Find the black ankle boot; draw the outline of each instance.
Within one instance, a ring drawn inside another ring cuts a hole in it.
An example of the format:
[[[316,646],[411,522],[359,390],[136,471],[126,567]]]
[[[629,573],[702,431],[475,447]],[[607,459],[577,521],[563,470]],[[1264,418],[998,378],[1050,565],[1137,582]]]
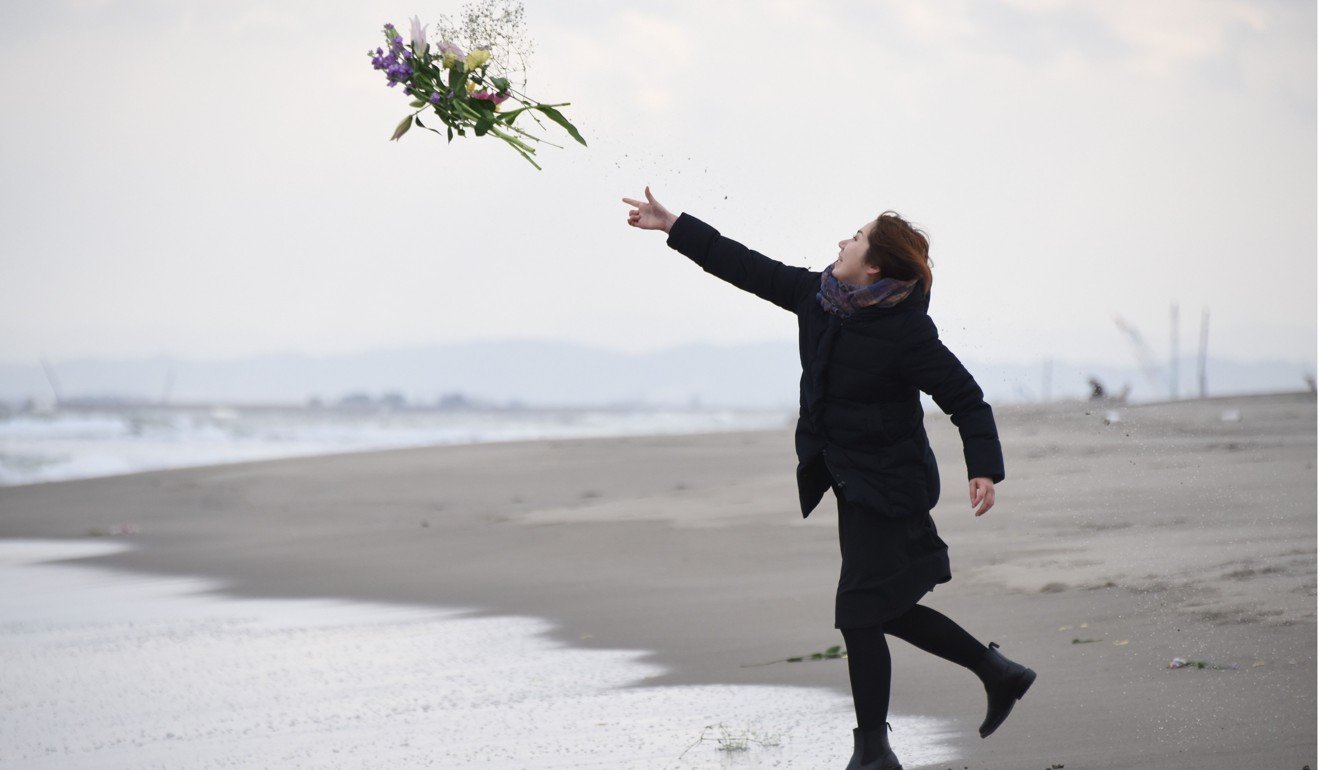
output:
[[[846,770],[903,770],[902,766],[890,746],[886,730],[893,730],[887,721],[885,727],[868,729],[859,727],[853,730],[854,742],[854,751]]]
[[[973,670],[984,683],[988,701],[986,718],[978,730],[982,739],[991,734],[1007,717],[1015,704],[1015,700],[1021,699],[1036,677],[1036,672],[1006,658],[998,650],[999,644],[991,642],[984,657]]]

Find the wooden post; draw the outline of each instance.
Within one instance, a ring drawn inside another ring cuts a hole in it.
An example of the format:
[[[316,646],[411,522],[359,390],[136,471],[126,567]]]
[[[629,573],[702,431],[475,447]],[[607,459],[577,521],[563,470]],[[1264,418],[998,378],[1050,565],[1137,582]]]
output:
[[[1169,390],[1170,394],[1170,400],[1176,400],[1178,396],[1178,307],[1176,302],[1171,305],[1171,350]]]
[[[1208,321],[1209,315],[1208,308],[1203,308],[1200,333],[1200,339],[1198,357],[1198,366],[1199,396],[1203,399],[1207,397],[1206,361],[1208,342]]]

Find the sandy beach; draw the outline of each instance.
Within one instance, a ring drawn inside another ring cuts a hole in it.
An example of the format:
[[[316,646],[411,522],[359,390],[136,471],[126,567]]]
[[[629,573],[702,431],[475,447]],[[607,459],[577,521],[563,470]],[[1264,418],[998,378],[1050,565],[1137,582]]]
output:
[[[830,688],[848,695],[847,661],[837,659],[750,666],[843,644],[831,621],[839,555],[832,494],[805,521],[797,510],[791,428],[771,431],[496,443],[287,459],[0,488],[0,538],[84,539],[127,522],[134,531],[114,538],[136,548],[78,561],[129,573],[219,580],[226,594],[247,598],[339,599],[482,608],[478,616],[534,615],[555,622],[554,638],[579,649],[641,649],[661,673],[629,686],[764,685]],[[1316,548],[1317,542],[1316,397],[1303,392],[1128,406],[1077,402],[996,408],[1007,473],[993,510],[978,519],[970,512],[958,431],[942,413],[927,414],[927,428],[940,465],[944,493],[933,515],[949,548],[954,577],[922,600],[1039,673],[1036,684],[1003,726],[987,740],[977,736],[985,695],[973,674],[891,638],[894,670],[891,710],[950,720],[961,729],[949,739],[960,761],[929,767],[1004,770],[1119,768],[1316,768]],[[837,724],[840,768],[850,752],[851,712]],[[1168,667],[1175,657],[1228,668]]]

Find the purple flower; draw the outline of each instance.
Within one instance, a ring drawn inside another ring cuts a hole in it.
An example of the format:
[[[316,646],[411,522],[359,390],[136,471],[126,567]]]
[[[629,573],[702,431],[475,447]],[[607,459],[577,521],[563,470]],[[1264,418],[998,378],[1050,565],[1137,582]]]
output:
[[[441,97],[438,92],[434,92],[429,98],[428,101],[433,104],[437,104],[441,101]]]
[[[387,79],[387,86],[392,87],[401,82],[409,82],[415,73],[409,62],[415,58],[414,52],[405,48],[402,37],[397,34],[391,34],[387,49],[376,48],[374,56],[370,52],[373,68],[384,72]],[[411,95],[411,89],[407,89]]]

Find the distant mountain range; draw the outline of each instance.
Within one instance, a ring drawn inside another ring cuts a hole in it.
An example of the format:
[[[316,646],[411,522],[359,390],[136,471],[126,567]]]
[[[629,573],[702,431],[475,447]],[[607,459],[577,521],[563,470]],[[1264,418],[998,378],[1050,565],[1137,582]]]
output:
[[[31,399],[49,404],[58,392],[63,400],[142,400],[173,403],[292,404],[385,403],[434,406],[438,405],[611,406],[796,408],[800,370],[795,344],[791,341],[719,346],[699,343],[636,355],[567,342],[531,340],[503,340],[393,349],[315,357],[298,354],[262,355],[226,361],[200,362],[161,357],[143,359],[50,361],[50,379],[40,363],[0,365],[0,400],[18,406]],[[1207,363],[1208,395],[1304,390],[1315,373],[1314,363],[1302,360],[1246,362],[1212,358]],[[1112,393],[1131,385],[1130,401],[1162,400],[1171,397],[1167,383],[1150,384],[1140,368],[1055,360],[1048,380],[1051,399],[1082,398],[1092,392],[1087,379],[1094,376]],[[1045,363],[1015,364],[963,359],[993,404],[1041,400],[1046,390]],[[1196,396],[1196,361],[1190,356],[1180,362],[1180,398]]]

